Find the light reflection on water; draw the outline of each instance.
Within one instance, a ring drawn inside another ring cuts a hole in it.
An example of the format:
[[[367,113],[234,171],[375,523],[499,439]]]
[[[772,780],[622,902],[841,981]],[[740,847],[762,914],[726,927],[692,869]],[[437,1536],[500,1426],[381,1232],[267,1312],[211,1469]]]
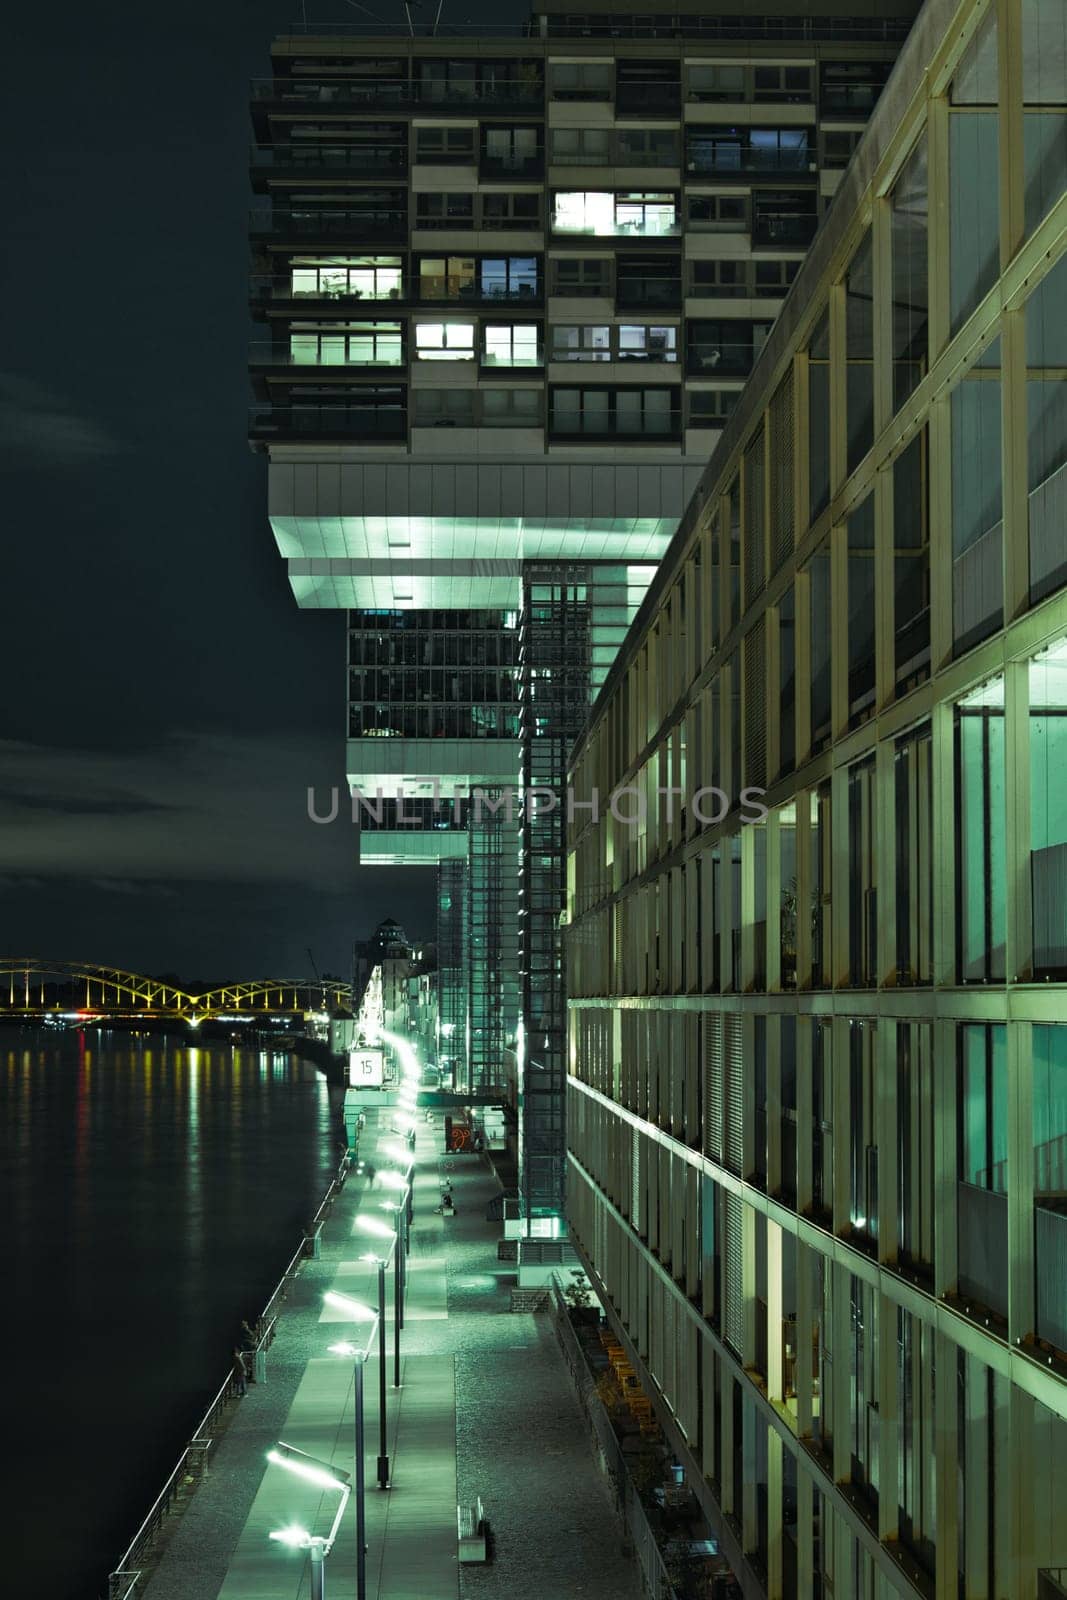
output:
[[[289,1258],[336,1165],[337,1145],[325,1081],[311,1067],[281,1054],[203,1041],[191,1049],[178,1040],[100,1033],[32,1034],[0,1029],[0,1217],[5,1218],[9,1256],[2,1333],[5,1372],[4,1455],[19,1466],[3,1507],[21,1536],[5,1550],[4,1591],[45,1600],[94,1600],[227,1369],[241,1319],[257,1315]]]

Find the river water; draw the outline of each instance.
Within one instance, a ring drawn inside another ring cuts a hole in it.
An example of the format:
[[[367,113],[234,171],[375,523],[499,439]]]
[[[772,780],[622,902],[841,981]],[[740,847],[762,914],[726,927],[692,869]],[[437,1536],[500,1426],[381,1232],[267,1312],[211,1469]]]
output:
[[[3,1350],[3,1593],[38,1600],[95,1600],[225,1374],[242,1318],[255,1319],[284,1269],[336,1166],[340,1148],[325,1081],[312,1067],[280,1053],[212,1043],[193,1049],[177,1039],[96,1032],[41,1033],[0,1029],[0,1212],[8,1244],[0,1327]]]

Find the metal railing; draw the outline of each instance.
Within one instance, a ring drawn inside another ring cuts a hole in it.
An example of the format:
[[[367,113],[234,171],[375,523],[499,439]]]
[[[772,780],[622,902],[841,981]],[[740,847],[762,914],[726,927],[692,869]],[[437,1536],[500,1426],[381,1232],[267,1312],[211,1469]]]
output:
[[[230,1400],[239,1393],[237,1374],[231,1369],[207,1408],[139,1528],[108,1579],[108,1600],[129,1600],[147,1574],[159,1533],[170,1515],[189,1498],[208,1469],[210,1451],[223,1430]],[[261,1382],[266,1349],[273,1340],[279,1309],[303,1258],[308,1254],[309,1234],[305,1234],[255,1325],[256,1343],[248,1347],[257,1364],[256,1379]],[[327,1215],[346,1178],[351,1159],[346,1153],[318,1208],[313,1226]]]
[[[252,101],[292,102],[321,105],[391,107],[399,110],[409,106],[541,107],[544,97],[543,82],[479,83],[473,81],[446,83],[440,80],[424,81],[409,79],[355,79],[331,78],[309,79],[296,77],[253,80],[251,86]]]
[[[250,147],[250,165],[255,170],[298,169],[302,172],[325,169],[338,169],[376,176],[382,172],[406,174],[408,165],[407,150],[394,144],[371,145],[364,143],[320,143],[309,140],[303,142]]]
[[[575,1384],[580,1404],[598,1447],[603,1466],[614,1487],[618,1508],[632,1540],[647,1594],[654,1600],[676,1600],[676,1594],[662,1553],[628,1469],[621,1445],[606,1410],[597,1393],[594,1379],[573,1328],[557,1281],[553,1281],[549,1303],[558,1342]]]
[[[267,404],[250,407],[249,430],[253,438],[267,440],[276,438],[305,437],[320,439],[405,439],[407,430],[406,414],[401,406],[378,409],[354,406],[301,404],[286,406]]]

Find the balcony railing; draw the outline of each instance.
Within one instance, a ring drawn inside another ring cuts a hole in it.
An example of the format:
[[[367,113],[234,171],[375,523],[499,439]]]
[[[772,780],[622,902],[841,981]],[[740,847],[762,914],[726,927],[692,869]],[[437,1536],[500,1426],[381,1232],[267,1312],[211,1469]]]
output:
[[[734,146],[714,151],[689,151],[685,168],[690,177],[732,178],[741,175],[776,175],[806,173],[815,169],[814,153],[807,150],[781,149],[741,148]]]
[[[806,248],[814,236],[819,220],[813,215],[761,216],[757,213],[753,220],[752,231],[752,245]]]
[[[690,342],[687,348],[686,367],[690,374],[726,376],[746,376],[751,370],[753,362],[753,351],[751,343],[701,340]]]
[[[662,308],[678,308],[681,303],[682,288],[680,279],[676,277],[649,277],[630,280],[620,276],[616,284],[615,296],[616,306],[621,309]]]
[[[321,107],[361,107],[405,109],[413,106],[539,108],[544,102],[543,82],[531,83],[422,82],[410,79],[317,80],[278,78],[252,81],[251,96],[254,103],[309,105]]]
[[[504,178],[524,180],[531,180],[541,177],[544,172],[544,151],[540,150],[528,155],[515,154],[503,155],[481,154],[479,162],[480,176],[484,178]]]
[[[407,153],[404,147],[393,144],[377,145],[361,143],[343,144],[306,142],[251,147],[250,164],[255,174],[291,171],[299,174],[327,170],[371,176],[405,174],[407,170]]]
[[[267,302],[340,303],[347,305],[359,304],[374,309],[375,316],[380,306],[391,309],[404,298],[403,288],[392,288],[376,294],[347,285],[320,285],[313,289],[295,288],[291,276],[253,275],[250,280],[251,297],[257,305]]]
[[[448,305],[483,305],[490,306],[519,304],[531,308],[540,303],[543,297],[540,285],[493,286],[465,285],[451,290],[444,288],[436,293],[423,281],[419,287],[419,303],[433,306]]]
[[[404,440],[407,432],[406,416],[402,410],[310,405],[252,407],[249,414],[249,435],[256,440],[265,441],[304,438],[319,440]]]
[[[294,349],[287,342],[253,341],[249,346],[249,365],[253,368],[290,367],[402,367],[405,358],[401,347],[399,353],[377,354],[373,348],[365,351],[351,345],[344,347],[342,335],[311,350]]]
[[[252,211],[248,220],[252,237],[279,239],[323,239],[344,238],[362,244],[374,240],[405,243],[407,231],[406,214],[398,211],[349,210],[343,209],[300,210],[276,207],[269,212]]]

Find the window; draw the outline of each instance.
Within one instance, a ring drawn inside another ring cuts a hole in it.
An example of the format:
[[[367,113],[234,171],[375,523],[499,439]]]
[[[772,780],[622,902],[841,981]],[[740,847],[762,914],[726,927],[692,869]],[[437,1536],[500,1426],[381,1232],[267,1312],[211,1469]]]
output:
[[[293,364],[324,365],[360,364],[365,365],[401,365],[403,360],[401,323],[397,322],[352,323],[325,329],[302,329],[296,324],[290,334],[290,359]]]
[[[873,293],[871,236],[868,232],[851,262],[845,278],[846,352],[846,406],[848,439],[847,468],[851,473],[873,444]]]
[[[619,254],[616,263],[616,304],[619,310],[678,308],[681,302],[681,257],[662,255],[643,256]]]
[[[474,227],[474,198],[472,193],[421,193],[416,195],[416,208],[415,227],[421,229],[468,229]]]
[[[892,294],[893,393],[894,407],[899,408],[918,385],[927,370],[928,352],[928,199],[926,138],[925,133],[896,180],[890,199]]]
[[[551,162],[562,165],[604,165],[610,161],[611,134],[609,130],[596,128],[582,129],[555,128],[551,132]]]
[[[601,236],[636,235],[655,236],[677,233],[677,204],[675,195],[667,193],[592,191],[556,191],[553,201],[553,229],[560,233],[581,233]]]
[[[721,390],[692,390],[689,394],[689,418],[691,426],[721,427],[735,408],[741,391]]]
[[[690,262],[691,292],[699,297],[727,298],[748,297],[747,261],[738,259],[706,260],[694,260]]]
[[[606,325],[555,325],[552,330],[552,359],[556,361],[609,361],[611,357],[611,328]]]
[[[476,129],[472,127],[442,126],[415,128],[416,151],[415,162],[426,164],[474,164],[476,157]]]
[[[541,202],[539,193],[488,193],[481,196],[481,227],[486,230],[539,230],[541,226]]]
[[[809,521],[814,521],[829,502],[830,430],[829,408],[830,390],[829,365],[829,316],[824,313],[814,331],[809,349],[808,440],[809,500]]]
[[[773,66],[755,66],[753,73],[753,97],[755,101],[777,101],[789,103],[802,103],[812,99],[811,70],[807,67]]]
[[[476,281],[475,258],[470,256],[449,256],[445,257],[423,257],[419,259],[418,268],[419,298],[425,300],[472,298],[475,293]]]
[[[929,495],[928,433],[924,426],[893,463],[894,616],[896,692],[899,698],[929,675],[930,650]]]
[[[933,913],[932,890],[934,867],[932,851],[932,749],[930,728],[898,740],[895,757],[896,923],[896,967],[898,987],[910,987],[933,982]]]
[[[890,62],[869,63],[837,60],[822,63],[820,75],[820,110],[823,115],[835,113],[865,121],[873,109],[881,89],[888,77]]]
[[[871,714],[874,705],[875,675],[874,496],[869,494],[847,520],[848,646],[848,704],[850,725],[854,726]]]
[[[474,326],[472,322],[416,323],[415,352],[417,358],[423,360],[474,360]]]
[[[540,129],[533,126],[523,127],[510,127],[491,124],[482,126],[481,169],[485,176],[536,176],[541,172],[543,164],[543,151]]]
[[[1062,258],[1036,286],[1025,307],[1027,379],[1026,386],[1030,577],[1031,600],[1035,602],[1067,581],[1067,543],[1063,536],[1063,495],[1067,474],[1067,389],[1062,374],[1067,365],[1067,328],[1062,309],[1067,300],[1067,260]]]
[[[753,292],[756,297],[779,297],[784,295],[793,281],[801,264],[797,261],[775,259],[754,261],[754,283]]]
[[[1004,686],[1002,677],[988,682],[958,704],[956,718],[957,918],[959,979],[964,983],[1005,981],[1006,862]]]
[[[551,97],[556,100],[585,101],[610,101],[613,93],[613,70],[611,62],[558,62],[550,64],[549,79]]]
[[[687,370],[694,375],[711,375],[748,376],[772,325],[768,322],[755,323],[739,319],[698,321],[694,319],[688,322]]]
[[[813,237],[817,225],[816,196],[814,189],[789,190],[785,191],[757,188],[752,192],[752,238],[754,246],[772,246],[778,248],[805,248]]]
[[[1035,978],[1063,981],[1067,974],[1067,914],[1064,907],[1064,887],[1067,874],[1067,646],[1063,642],[1030,661],[1029,668],[1029,713],[1033,959]]]
[[[953,582],[953,630],[956,652],[961,653],[1001,625],[1003,598],[1002,546],[1003,542],[1000,342],[998,337],[950,395]]]
[[[506,389],[485,387],[480,392],[481,414],[481,425],[488,427],[525,427],[538,428],[542,427],[541,392],[539,388]]]
[[[616,62],[616,112],[660,113],[678,110],[680,103],[680,64],[676,61],[660,60],[637,56],[618,58]]]
[[[677,329],[671,326],[621,325],[616,329],[618,356],[619,360],[646,360],[670,362],[677,362]]]
[[[813,158],[812,131],[806,128],[762,129],[745,126],[708,126],[693,124],[686,129],[686,169],[689,174],[732,174],[789,171],[807,171]]]
[[[822,133],[823,149],[822,167],[830,170],[841,169],[847,167],[862,136],[862,131],[827,130]]]
[[[990,1310],[1004,1316],[1007,1311],[1008,1243],[1007,1189],[1008,1185],[1008,1087],[1006,1029],[1003,1025],[964,1025],[959,1027],[959,1179],[957,1195],[958,1241],[958,1293],[974,1298]]]
[[[531,256],[515,256],[511,257],[482,257],[479,264],[479,279],[482,298],[506,300],[536,298],[540,291],[538,258]]]
[[[474,408],[476,390],[450,387],[448,388],[414,389],[414,422],[416,426],[452,427],[459,426],[469,427],[474,425]]]
[[[291,284],[293,297],[398,299],[402,292],[402,258],[397,256],[294,257],[291,269]]]
[[[648,326],[643,325],[556,325],[553,330],[553,359],[578,361],[649,360],[673,362],[677,360],[677,329],[672,326]]]
[[[677,166],[680,158],[678,136],[676,132],[666,129],[620,128],[615,135],[615,161],[622,166]]]
[[[699,231],[730,232],[746,232],[748,224],[748,204],[745,197],[738,195],[690,195],[687,200],[689,226]]]
[[[611,293],[611,259],[605,258],[557,257],[552,261],[553,291],[556,295],[587,298],[592,297],[609,297]]]
[[[995,12],[988,12],[961,58],[950,88],[949,141],[949,287],[951,331],[954,335],[995,281],[999,263],[999,211],[998,184],[988,182],[988,174],[997,171],[999,144],[997,101],[997,37]]]
[[[849,925],[849,979],[852,987],[865,987],[877,983],[877,893],[875,860],[874,763],[873,759],[853,765],[848,772]]]
[[[678,391],[670,388],[554,388],[550,390],[551,430],[557,435],[569,437],[608,436],[661,437],[675,435],[678,425]]]
[[[913,1022],[896,1023],[897,1052],[898,1217],[898,1239],[902,1260],[912,1267],[929,1270],[933,1262],[934,1202],[934,1149],[933,1078],[930,1024]]]
[[[486,366],[540,366],[541,360],[539,326],[531,323],[514,325],[500,324],[488,324],[483,328],[484,342],[482,364]]]
[[[689,66],[687,76],[687,98],[691,101],[701,103],[726,102],[743,102],[746,97],[746,71],[744,66],[732,63],[700,63]]]

